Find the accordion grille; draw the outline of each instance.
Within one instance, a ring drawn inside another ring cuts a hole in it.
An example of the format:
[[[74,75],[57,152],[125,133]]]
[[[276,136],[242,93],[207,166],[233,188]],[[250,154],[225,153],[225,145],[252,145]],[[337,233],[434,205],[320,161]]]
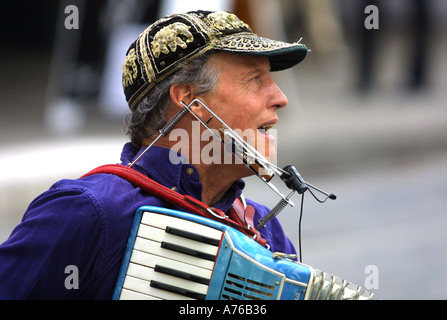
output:
[[[265,283],[256,281],[239,276],[235,274],[229,273],[225,280],[225,284],[223,288],[222,297],[223,299],[232,300],[265,300],[272,299],[275,293],[275,286]]]

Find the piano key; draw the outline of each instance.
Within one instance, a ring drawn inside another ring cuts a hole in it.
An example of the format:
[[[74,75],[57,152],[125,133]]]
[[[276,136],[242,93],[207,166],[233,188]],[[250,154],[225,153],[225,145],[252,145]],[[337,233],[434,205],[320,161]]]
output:
[[[159,289],[151,286],[149,281],[142,280],[128,275],[124,281],[123,288],[128,290],[137,292],[141,294],[147,295],[147,296],[161,299],[174,300],[194,300],[194,299],[186,296]]]
[[[186,254],[173,251],[168,249],[161,248],[161,243],[137,237],[135,241],[134,248],[135,249],[153,254],[155,255],[182,262],[210,270],[213,270],[214,262],[191,256]]]
[[[205,253],[196,249],[187,247],[164,241],[161,243],[161,247],[167,249],[172,250],[176,252],[182,253],[210,261],[214,261],[216,257],[215,255]]]
[[[210,279],[213,271],[207,269],[191,265],[183,262],[170,259],[160,256],[154,255],[138,250],[134,250],[131,256],[130,261],[134,263],[142,265],[153,268],[157,265],[162,265],[169,268],[183,271],[192,274],[196,275],[203,278]]]
[[[198,251],[206,253],[212,255],[217,255],[218,247],[205,243],[200,242],[193,240],[187,239],[180,236],[167,233],[164,230],[145,225],[140,225],[137,236],[162,243],[163,241],[167,242],[182,246],[191,248]]]
[[[215,246],[219,246],[220,242],[220,239],[215,239],[198,234],[191,232],[179,229],[172,227],[168,226],[164,229],[166,233],[172,234],[185,238],[197,241],[211,245]]]
[[[201,277],[197,275],[179,270],[180,269],[174,269],[161,265],[157,264],[154,269],[156,272],[160,272],[187,280],[207,285],[209,284],[210,279],[208,278]]]
[[[120,295],[120,300],[161,300],[160,298],[144,294],[134,291],[132,291],[127,289],[123,289]]]
[[[206,296],[206,294],[202,294],[192,291],[188,289],[179,287],[177,286],[171,285],[161,282],[159,282],[155,280],[151,280],[151,287],[157,288],[171,292],[179,294],[183,296],[199,300],[205,300]]]
[[[156,214],[149,212],[145,212],[142,216],[141,223],[156,227],[164,230],[168,226],[184,230],[205,236],[211,238],[216,239],[220,241],[222,237],[223,232],[219,230],[203,225],[194,222],[181,219],[174,217],[161,214]]]
[[[198,293],[202,294],[206,294],[208,289],[208,285],[206,285],[174,276],[159,272],[155,271],[154,269],[131,263],[129,263],[127,274],[135,278],[148,281],[154,280],[162,283],[174,286],[181,288]]]

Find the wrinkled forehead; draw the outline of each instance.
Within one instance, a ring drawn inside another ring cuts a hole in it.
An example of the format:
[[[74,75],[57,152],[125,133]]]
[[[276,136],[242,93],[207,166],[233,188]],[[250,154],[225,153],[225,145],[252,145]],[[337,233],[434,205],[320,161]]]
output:
[[[217,52],[210,55],[209,61],[216,67],[220,70],[233,72],[234,76],[243,73],[248,73],[263,72],[267,73],[270,72],[270,61],[268,57],[242,54],[238,54],[225,52]]]

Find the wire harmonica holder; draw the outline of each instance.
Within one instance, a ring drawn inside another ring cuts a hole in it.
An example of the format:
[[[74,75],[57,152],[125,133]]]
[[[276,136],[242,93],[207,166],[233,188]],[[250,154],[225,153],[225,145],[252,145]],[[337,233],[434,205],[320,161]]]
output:
[[[127,165],[131,167],[162,137],[166,136],[178,122],[182,118],[188,113],[195,117],[198,121],[218,139],[222,142],[227,150],[231,152],[243,162],[246,166],[281,198],[275,207],[266,215],[259,220],[256,229],[263,227],[274,218],[288,205],[295,206],[290,199],[296,192],[302,195],[300,217],[299,229],[301,229],[301,220],[303,208],[304,192],[309,191],[318,202],[322,203],[329,199],[335,200],[337,196],[326,192],[305,181],[298,172],[295,167],[289,164],[283,168],[281,168],[271,163],[257,150],[242,138],[202,101],[197,98],[187,104],[181,100],[182,108],[159,130],[159,134],[150,145],[147,146],[133,162]],[[205,123],[191,108],[194,104],[199,104],[209,112],[211,116]],[[276,173],[287,187],[292,190],[288,195],[284,195],[271,181]],[[209,122],[213,119],[219,121],[223,127],[219,131],[209,127]],[[322,201],[311,191],[314,190],[326,196]],[[301,260],[301,240],[299,240],[300,250],[300,262]],[[301,239],[301,231],[299,231],[299,236]]]
[[[335,200],[337,196],[326,192],[305,181],[301,176],[295,167],[290,164],[281,169],[281,168],[271,163],[253,147],[244,140],[229,126],[208,107],[204,102],[199,99],[195,99],[188,105],[182,102],[182,105],[206,128],[225,145],[226,149],[231,151],[234,154],[266,184],[282,198],[270,212],[259,220],[256,229],[263,227],[274,218],[288,205],[294,206],[294,204],[290,199],[296,192],[302,195],[299,222],[299,261],[302,262],[301,235],[301,223],[303,211],[304,193],[307,190],[320,203],[326,202],[328,199]],[[196,115],[190,107],[197,103],[204,107],[211,115],[208,121],[204,122],[201,118]],[[292,190],[287,196],[281,193],[271,181],[275,173],[278,175],[288,188]],[[208,125],[211,119],[216,119],[224,126],[223,135],[216,133],[216,130],[212,130]],[[314,190],[326,196],[322,201],[311,191]]]

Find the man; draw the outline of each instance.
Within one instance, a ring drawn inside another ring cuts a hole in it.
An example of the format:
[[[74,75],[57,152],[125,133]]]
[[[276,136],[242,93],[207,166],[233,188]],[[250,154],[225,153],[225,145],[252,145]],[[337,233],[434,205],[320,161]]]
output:
[[[224,12],[209,12],[199,11],[186,14],[173,15],[158,21],[144,31],[128,50],[123,67],[123,82],[124,90],[131,112],[126,125],[132,142],[125,145],[121,157],[122,165],[137,171],[179,194],[192,197],[216,211],[226,213],[240,224],[245,219],[236,216],[232,207],[240,198],[245,183],[240,179],[254,173],[234,158],[224,163],[224,151],[212,162],[203,151],[209,141],[199,140],[199,158],[194,143],[197,137],[195,116],[219,133],[223,123],[217,119],[200,103],[190,104],[191,111],[183,115],[174,126],[190,136],[189,144],[174,157],[172,151],[178,143],[168,134],[156,140],[159,132],[172,117],[195,99],[199,99],[230,127],[236,130],[256,132],[250,142],[268,158],[274,157],[274,138],[267,132],[278,120],[276,112],[287,105],[287,99],[270,77],[269,72],[291,67],[304,59],[308,49],[303,45],[279,42],[261,38],[253,34],[249,27],[234,15]],[[59,181],[32,202],[26,212],[21,223],[15,228],[10,237],[0,248],[0,299],[111,299],[135,212],[140,206],[149,205],[185,211],[183,206],[155,195],[116,174],[96,173],[79,179]],[[295,250],[277,220],[272,220],[259,234],[270,250],[293,254]],[[247,208],[254,209],[254,224],[269,212],[269,208],[247,199]],[[75,286],[66,281],[74,270],[79,278]],[[199,136],[208,129],[200,125]],[[219,147],[212,150],[218,154]]]

